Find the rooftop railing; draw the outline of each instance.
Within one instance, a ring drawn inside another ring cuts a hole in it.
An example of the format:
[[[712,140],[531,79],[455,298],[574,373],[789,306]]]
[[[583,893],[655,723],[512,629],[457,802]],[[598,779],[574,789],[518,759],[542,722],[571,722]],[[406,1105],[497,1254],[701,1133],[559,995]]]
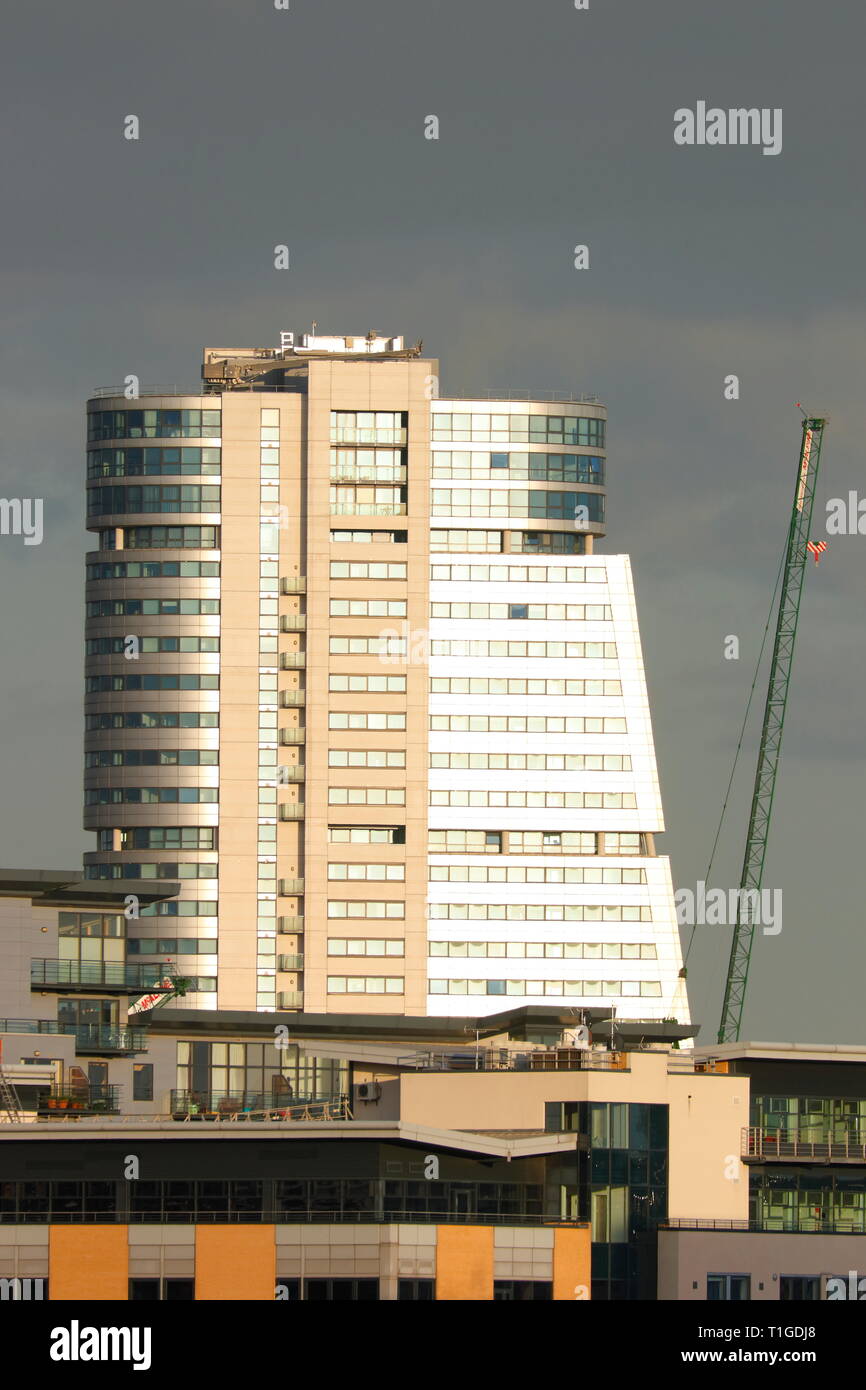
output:
[[[866,1163],[866,1135],[856,1127],[847,1133],[832,1137],[816,1138],[814,1128],[803,1133],[795,1128],[787,1129],[772,1129],[757,1127],[749,1127],[742,1130],[741,1157],[774,1161],[779,1160],[809,1160],[823,1162],[834,1160]]]
[[[464,1072],[517,1071],[525,1072],[590,1070],[595,1071],[630,1071],[627,1053],[567,1047],[520,1052],[502,1048],[481,1047],[457,1049],[429,1049],[399,1056],[397,1060],[399,1066],[418,1071]]]

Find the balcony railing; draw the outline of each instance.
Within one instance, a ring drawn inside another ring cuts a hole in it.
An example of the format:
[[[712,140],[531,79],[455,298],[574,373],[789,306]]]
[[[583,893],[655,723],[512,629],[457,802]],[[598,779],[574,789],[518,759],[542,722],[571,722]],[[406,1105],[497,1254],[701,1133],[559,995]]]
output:
[[[166,968],[164,964],[147,965],[78,961],[58,959],[33,959],[31,963],[31,989],[47,988],[65,990],[114,990],[127,993],[137,991],[171,993],[172,985],[165,983]]]
[[[74,1032],[77,1052],[88,1054],[129,1054],[147,1051],[147,1030],[139,1028],[118,1027],[110,1025],[79,1025],[70,1031]]]
[[[291,972],[303,971],[304,967],[304,956],[300,954],[292,955],[278,955],[278,971]]]
[[[531,390],[527,388],[517,388],[509,391],[498,391],[486,390],[468,394],[443,393],[441,400],[445,402],[452,400],[483,400],[564,402],[594,404],[600,404],[600,397],[595,394],[577,394],[570,392],[547,389]]]
[[[283,615],[280,619],[280,631],[285,632],[304,631],[306,627],[306,615],[300,614]]]
[[[772,1129],[752,1127],[742,1130],[741,1158],[769,1161],[785,1160],[827,1162],[833,1160],[863,1163],[866,1159],[866,1138],[858,1128],[836,1138],[815,1139],[811,1137],[801,1138],[798,1129]]]
[[[302,1009],[303,1005],[303,993],[298,991],[283,991],[277,993],[277,1009],[296,1010]]]
[[[278,930],[279,934],[299,935],[303,933],[304,929],[304,916],[280,916],[278,919]]]
[[[353,1119],[348,1096],[291,1096],[266,1096],[263,1092],[247,1091],[228,1091],[196,1092],[185,1090],[172,1090],[170,1098],[170,1111],[174,1119],[243,1121],[270,1120],[349,1120]]]
[[[0,1019],[0,1033],[59,1034],[72,1031],[63,1027],[59,1021],[55,1020],[23,1019]]]
[[[304,893],[304,878],[298,878],[296,879],[279,879],[279,892],[281,896],[296,896]]]
[[[306,733],[305,728],[292,727],[279,729],[279,741],[281,745],[299,745],[305,742]]]
[[[307,581],[306,576],[300,577],[283,577],[280,581],[280,592],[285,595],[302,594],[306,592],[306,587]]]
[[[60,1020],[0,1019],[0,1033],[46,1034],[75,1037],[77,1052],[88,1054],[107,1053],[127,1054],[147,1051],[147,1029],[129,1028],[110,1025],[77,1025]]]
[[[406,516],[408,508],[406,504],[366,504],[360,503],[356,504],[332,503],[330,509],[330,515],[385,516]]]
[[[805,1216],[794,1210],[780,1217],[767,1216],[746,1220],[668,1218],[659,1222],[658,1230],[733,1231],[760,1233],[831,1234],[866,1234],[863,1220],[853,1220],[839,1219],[823,1220],[819,1217]]]
[[[306,652],[284,652],[280,654],[280,665],[281,669],[302,669],[306,664]]]
[[[284,803],[279,806],[279,819],[282,821],[294,821],[303,819],[305,812],[305,804],[301,802],[299,803]]]
[[[59,1118],[88,1115],[119,1114],[120,1086],[94,1083],[80,1086],[54,1086],[39,1098],[38,1113],[40,1117]]]
[[[478,1047],[480,1048],[430,1049],[400,1056],[397,1060],[399,1066],[421,1071],[568,1071],[581,1070],[604,1071],[630,1071],[626,1053],[572,1048],[542,1049],[526,1052],[519,1052],[504,1048]]]
[[[285,690],[279,693],[279,705],[284,708],[303,706],[306,702],[305,690],[301,689],[296,690]]]

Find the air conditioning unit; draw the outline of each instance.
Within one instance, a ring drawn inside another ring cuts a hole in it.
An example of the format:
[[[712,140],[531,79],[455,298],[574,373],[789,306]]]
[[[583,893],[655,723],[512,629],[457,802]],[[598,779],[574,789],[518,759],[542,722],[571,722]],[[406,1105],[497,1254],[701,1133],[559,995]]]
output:
[[[357,1090],[357,1096],[359,1101],[366,1102],[373,1102],[377,1101],[381,1098],[382,1090],[381,1085],[377,1082],[369,1082],[358,1085]]]

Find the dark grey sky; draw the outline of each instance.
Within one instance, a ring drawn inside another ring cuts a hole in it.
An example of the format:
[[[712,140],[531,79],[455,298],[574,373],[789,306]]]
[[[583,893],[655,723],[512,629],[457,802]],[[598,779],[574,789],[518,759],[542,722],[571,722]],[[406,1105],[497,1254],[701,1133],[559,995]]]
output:
[[[800,433],[796,400],[830,416],[815,523],[827,498],[866,488],[859,420],[866,363],[863,256],[862,71],[866,18],[849,0],[726,0],[592,0],[586,13],[567,0],[293,0],[287,13],[265,0],[49,1],[11,8],[4,24],[2,286],[5,325],[0,389],[3,495],[45,497],[45,544],[0,539],[2,600],[0,862],[10,866],[69,867],[91,843],[81,825],[84,397],[134,371],[143,382],[196,383],[202,345],[273,345],[281,328],[402,333],[442,359],[442,392],[541,387],[598,392],[610,408],[609,549],[633,558],[675,883],[687,887],[703,877],[786,530]],[[743,1034],[754,1038],[862,1042],[864,747],[862,731],[864,536],[835,539],[817,572],[810,565],[766,880],[784,891],[783,933],[757,939]],[[755,148],[676,148],[673,111],[697,104],[783,108],[783,151],[774,158]],[[717,1025],[730,933],[704,927],[689,960],[693,1011],[711,1036]],[[737,884],[754,763],[755,737],[749,742],[712,883]],[[292,269],[273,270],[274,244],[289,244]],[[723,638],[740,635],[742,660],[723,661]],[[573,270],[574,244],[590,244],[590,270]],[[741,377],[740,401],[722,399],[726,373]],[[140,117],[140,141],[123,140],[125,115]],[[440,117],[439,142],[422,138],[426,115]]]

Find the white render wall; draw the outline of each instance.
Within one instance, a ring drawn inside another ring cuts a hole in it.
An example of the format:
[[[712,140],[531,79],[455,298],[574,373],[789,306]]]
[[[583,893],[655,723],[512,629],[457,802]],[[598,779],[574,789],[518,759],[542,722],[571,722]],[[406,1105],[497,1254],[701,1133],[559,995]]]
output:
[[[613,612],[611,621],[563,621],[430,619],[431,643],[444,639],[463,641],[615,641],[617,659],[563,658],[532,659],[460,655],[430,656],[430,677],[511,677],[620,680],[623,696],[574,696],[430,694],[430,714],[462,714],[625,717],[627,733],[430,732],[430,752],[585,753],[629,754],[631,772],[430,769],[429,790],[626,792],[636,796],[636,809],[589,809],[566,807],[429,806],[429,829],[659,832],[664,826],[629,557],[598,555],[448,554],[431,556],[434,563],[580,569],[606,574],[606,582],[431,582],[430,602],[501,602],[608,604]],[[618,1017],[689,1020],[669,865],[667,857],[486,854],[430,854],[430,866],[464,866],[475,871],[471,882],[430,882],[428,903],[636,906],[651,909],[651,922],[428,919],[428,941],[634,944],[655,945],[657,959],[428,957],[429,980],[502,980],[542,986],[518,995],[477,993],[427,995],[430,1014],[477,1015],[520,1004],[615,1006]],[[600,878],[599,870],[642,871],[643,882],[544,882],[537,879],[579,867]],[[601,981],[599,990],[549,994],[543,985],[557,981]],[[477,882],[477,873],[502,876],[522,867],[536,882]],[[634,994],[642,982],[658,982],[660,995]],[[607,981],[626,981],[626,993],[612,994],[604,988]]]

